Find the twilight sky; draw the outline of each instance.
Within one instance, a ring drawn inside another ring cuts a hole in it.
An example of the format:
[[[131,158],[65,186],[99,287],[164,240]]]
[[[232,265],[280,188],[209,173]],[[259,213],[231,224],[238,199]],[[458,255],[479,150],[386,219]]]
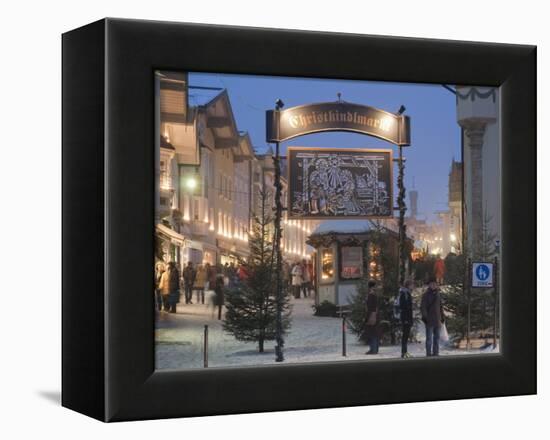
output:
[[[274,108],[275,99],[282,99],[286,108],[304,104],[337,100],[337,93],[342,93],[341,99],[348,102],[372,106],[395,113],[402,103],[406,108],[405,114],[411,116],[411,146],[404,149],[404,154],[407,159],[405,171],[405,183],[407,190],[412,188],[413,176],[419,195],[418,208],[420,217],[434,218],[434,211],[447,209],[448,175],[452,158],[460,160],[460,130],[456,120],[455,96],[440,85],[430,85],[407,83],[397,83],[276,77],[265,76],[189,73],[189,85],[227,88],[238,129],[249,132],[253,145],[260,150],[266,149],[265,134],[265,110]],[[284,155],[287,146],[308,146],[341,148],[393,148],[396,155],[398,147],[373,137],[351,133],[334,132],[309,135],[292,139],[281,144]],[[203,101],[206,94],[211,96],[212,92],[195,89],[190,89],[190,105],[196,100]],[[397,193],[395,181],[393,193]],[[394,168],[394,179],[398,170]]]

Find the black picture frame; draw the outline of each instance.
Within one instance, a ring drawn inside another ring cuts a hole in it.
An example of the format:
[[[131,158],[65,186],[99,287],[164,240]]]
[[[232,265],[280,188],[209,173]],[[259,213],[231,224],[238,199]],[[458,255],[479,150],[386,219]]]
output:
[[[103,421],[113,421],[316,408],[529,394],[536,392],[536,47],[530,46],[435,40],[113,19],[104,19],[63,35],[63,131],[62,334],[62,405]],[[501,95],[502,157],[502,184],[501,337],[501,354],[430,359],[362,361],[174,371],[154,371],[153,253],[154,207],[154,130],[153,73],[154,69],[429,83],[499,86]],[[515,202],[522,200],[521,216]]]

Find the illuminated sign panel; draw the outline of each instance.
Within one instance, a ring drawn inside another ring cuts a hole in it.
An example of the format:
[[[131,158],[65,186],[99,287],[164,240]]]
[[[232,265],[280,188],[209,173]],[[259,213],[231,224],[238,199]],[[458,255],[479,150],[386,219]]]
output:
[[[397,145],[405,146],[410,145],[410,122],[408,116],[394,114],[372,107],[342,102],[331,102],[299,106],[279,111],[272,110],[267,112],[267,142],[281,142],[302,135],[328,131],[349,131],[374,136]]]
[[[319,219],[342,218],[387,218],[393,216],[392,163],[392,150],[314,148],[302,147],[289,147],[287,151],[288,165],[288,217],[296,219],[301,218]]]

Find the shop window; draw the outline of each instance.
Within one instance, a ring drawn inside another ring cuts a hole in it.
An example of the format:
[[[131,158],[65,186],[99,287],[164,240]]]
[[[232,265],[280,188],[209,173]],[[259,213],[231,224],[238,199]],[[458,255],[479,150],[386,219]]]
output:
[[[369,278],[376,280],[381,280],[383,275],[383,270],[381,262],[381,256],[379,247],[371,243],[368,250],[368,260],[369,260],[368,264]]]
[[[329,282],[333,280],[334,276],[334,253],[332,248],[324,248],[321,252],[321,282]]]
[[[360,279],[363,275],[363,261],[362,248],[359,246],[341,246],[341,269],[340,278],[345,280],[350,279]]]

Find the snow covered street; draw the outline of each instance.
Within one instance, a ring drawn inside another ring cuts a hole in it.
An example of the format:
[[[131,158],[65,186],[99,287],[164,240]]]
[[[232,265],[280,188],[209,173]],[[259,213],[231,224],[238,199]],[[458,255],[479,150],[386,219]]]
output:
[[[203,368],[204,324],[209,326],[209,367],[222,367],[248,365],[274,364],[274,341],[266,341],[265,353],[258,353],[257,344],[237,341],[234,337],[223,332],[220,321],[216,320],[210,305],[190,304],[192,305],[178,304],[178,314],[159,313],[156,325],[156,368],[161,369],[178,369]],[[296,363],[359,360],[374,360],[384,358],[400,358],[400,346],[381,346],[379,355],[365,356],[368,346],[359,342],[351,332],[347,331],[347,357],[342,357],[342,320],[338,318],[322,317],[313,316],[312,299],[293,300],[292,326],[285,340],[285,363]],[[450,349],[442,347],[440,352],[441,356],[488,353],[477,350],[470,351]],[[415,357],[424,357],[424,343],[410,343],[409,352]],[[422,340],[422,329],[419,329],[419,336]]]

